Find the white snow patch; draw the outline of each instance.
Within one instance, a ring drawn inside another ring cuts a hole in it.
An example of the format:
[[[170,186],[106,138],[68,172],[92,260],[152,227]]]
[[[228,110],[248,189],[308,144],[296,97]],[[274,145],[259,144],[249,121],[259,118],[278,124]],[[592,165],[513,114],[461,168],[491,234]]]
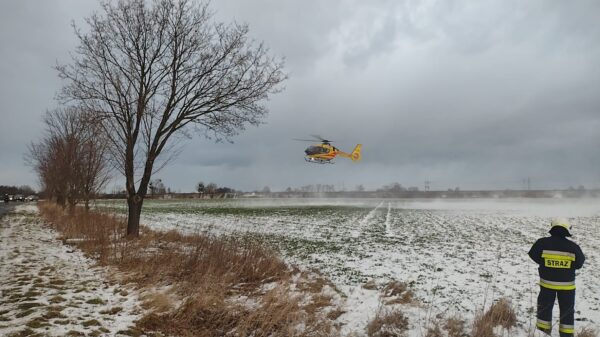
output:
[[[287,260],[305,267],[320,269],[347,297],[344,314],[338,320],[344,324],[344,331],[362,335],[367,321],[375,316],[380,303],[378,292],[364,290],[360,286],[370,278],[382,283],[393,278],[411,284],[417,298],[424,305],[421,309],[403,308],[411,318],[410,336],[424,336],[421,324],[438,315],[455,315],[467,319],[467,327],[477,312],[489,307],[492,300],[504,297],[511,301],[517,313],[519,326],[511,332],[511,336],[525,337],[534,321],[538,285],[537,267],[526,254],[535,240],[546,235],[551,216],[566,215],[575,225],[573,240],[581,246],[587,258],[584,268],[577,273],[576,318],[585,319],[585,324],[600,325],[600,201],[593,199],[451,200],[447,201],[377,200],[322,200],[203,201],[147,202],[142,222],[155,229],[176,229],[186,232],[207,232],[215,235],[249,233],[263,236],[281,248]],[[219,212],[220,208],[238,208],[240,213]],[[387,202],[387,212],[379,209]],[[558,307],[553,311],[558,316]],[[584,324],[576,323],[580,329]]]
[[[103,335],[118,336],[118,331],[125,330],[134,325],[134,321],[140,317],[141,312],[137,295],[132,289],[126,289],[108,280],[107,269],[94,266],[94,261],[86,258],[81,251],[64,245],[56,239],[57,233],[51,229],[43,226],[35,214],[38,210],[32,205],[23,205],[16,208],[15,213],[7,215],[0,220],[0,289],[2,293],[0,310],[3,321],[0,325],[0,335],[6,335],[23,330],[29,323],[29,328],[46,336],[64,336],[71,331],[78,331],[87,335],[95,331]],[[47,316],[52,307],[55,316]],[[33,324],[36,319],[41,324],[40,328]]]

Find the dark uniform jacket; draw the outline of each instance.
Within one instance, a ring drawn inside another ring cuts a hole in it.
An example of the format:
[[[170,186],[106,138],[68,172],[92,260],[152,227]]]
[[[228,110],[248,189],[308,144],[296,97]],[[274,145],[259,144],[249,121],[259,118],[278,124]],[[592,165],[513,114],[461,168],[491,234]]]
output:
[[[561,235],[551,235],[553,236],[542,238],[537,240],[528,253],[532,260],[539,264],[540,285],[546,288],[557,290],[570,290],[575,289],[575,270],[581,268],[585,262],[585,257],[578,245],[572,241]]]

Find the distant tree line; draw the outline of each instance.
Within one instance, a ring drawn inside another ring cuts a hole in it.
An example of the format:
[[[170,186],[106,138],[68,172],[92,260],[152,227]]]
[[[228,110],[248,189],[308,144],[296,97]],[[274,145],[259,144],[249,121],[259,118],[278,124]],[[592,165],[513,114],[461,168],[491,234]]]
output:
[[[309,184],[311,185],[307,185],[295,188],[289,187],[285,189],[285,192],[299,192],[318,193],[335,192],[336,190],[334,185],[332,184]]]
[[[375,190],[378,192],[390,192],[394,193],[401,192],[410,191],[414,192],[419,190],[418,187],[405,187],[401,184],[397,182],[395,182],[390,184],[382,186],[382,187]]]
[[[338,189],[332,184],[312,184],[299,187],[287,187],[283,192],[317,193],[321,193],[342,192],[346,191],[344,188]],[[397,182],[387,184],[375,190],[377,192],[389,192],[393,193],[404,192],[408,191],[411,192],[419,191],[419,187],[405,187],[401,184]],[[357,192],[364,192],[366,191],[365,187],[361,184],[356,185],[352,191]]]
[[[201,194],[211,195],[220,194],[227,194],[234,193],[238,192],[235,189],[223,186],[219,187],[217,184],[213,183],[204,184],[203,182],[199,182],[196,186],[196,191]]]
[[[9,195],[15,195],[19,194],[27,196],[28,195],[32,195],[36,194],[35,190],[33,190],[30,186],[26,185],[20,186],[12,186],[0,185],[0,195],[8,194]]]

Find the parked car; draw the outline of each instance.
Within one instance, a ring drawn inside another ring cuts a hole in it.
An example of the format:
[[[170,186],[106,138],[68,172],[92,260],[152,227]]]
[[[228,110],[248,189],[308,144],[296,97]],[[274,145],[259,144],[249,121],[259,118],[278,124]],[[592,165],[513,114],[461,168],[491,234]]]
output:
[[[14,201],[14,196],[12,195],[8,195],[8,200],[10,201]]]
[[[39,200],[38,196],[34,195],[30,195],[26,197],[25,200],[26,201],[35,201]]]
[[[25,201],[25,197],[23,195],[19,194],[14,196],[14,200],[19,201]]]

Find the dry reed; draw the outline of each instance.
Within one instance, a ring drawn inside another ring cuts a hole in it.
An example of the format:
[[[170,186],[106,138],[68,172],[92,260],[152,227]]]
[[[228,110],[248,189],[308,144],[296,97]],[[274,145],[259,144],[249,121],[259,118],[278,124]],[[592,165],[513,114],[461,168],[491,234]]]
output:
[[[598,337],[598,331],[591,327],[584,327],[581,331],[576,334],[577,336],[578,337]]]
[[[465,322],[464,320],[457,317],[452,317],[447,319],[444,325],[444,329],[448,332],[448,337],[461,337],[465,336]]]
[[[381,308],[373,319],[367,324],[367,335],[370,337],[396,337],[405,336],[409,326],[408,319],[400,310],[390,310],[383,308]]]
[[[77,208],[67,213],[57,205],[49,203],[39,203],[40,213],[46,222],[52,225],[60,234],[63,241],[76,246],[101,264],[115,266],[121,273],[124,282],[133,282],[146,289],[158,289],[167,285],[175,291],[170,295],[154,293],[146,296],[146,306],[150,311],[138,324],[140,329],[181,336],[221,336],[228,334],[235,336],[334,336],[339,334],[323,309],[332,306],[330,299],[320,293],[323,286],[330,283],[319,277],[304,279],[302,285],[292,292],[289,284],[293,270],[280,259],[277,254],[257,240],[244,237],[218,237],[203,235],[184,235],[175,231],[158,232],[142,227],[139,239],[125,238],[125,223],[122,218]],[[234,300],[240,298],[250,299],[252,306]],[[276,288],[266,291],[265,285],[274,283]],[[168,297],[175,296],[177,301]]]
[[[495,337],[493,330],[495,326],[500,326],[505,329],[509,330],[516,325],[517,320],[515,312],[508,300],[504,299],[501,299],[496,302],[483,314],[476,317],[473,326],[472,337]]]

